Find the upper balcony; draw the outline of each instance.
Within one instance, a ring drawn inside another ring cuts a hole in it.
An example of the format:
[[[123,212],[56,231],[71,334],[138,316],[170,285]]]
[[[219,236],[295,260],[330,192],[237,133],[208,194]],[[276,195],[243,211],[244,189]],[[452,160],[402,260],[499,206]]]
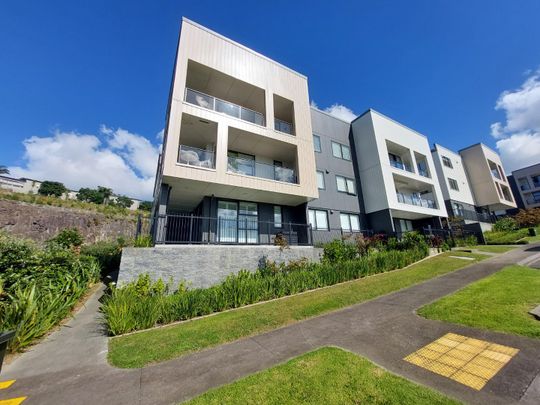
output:
[[[295,135],[294,120],[294,104],[292,101],[278,95],[274,94],[273,96],[274,114],[274,129],[281,132],[286,133],[290,135]]]
[[[499,165],[492,161],[488,159],[487,161],[489,166],[490,171],[493,177],[504,182],[506,181],[505,178],[504,174],[501,167]]]
[[[426,156],[417,152],[414,152],[414,155],[418,172],[419,175],[427,178],[431,178],[431,174],[429,168],[428,161]]]
[[[434,209],[439,209],[433,185],[421,181],[408,178],[394,173],[392,176],[393,178],[398,203],[425,208]]]
[[[183,113],[182,118],[180,136],[180,144],[178,154],[178,163],[201,168],[215,169],[215,155],[217,135],[217,123],[204,120],[194,116]]]
[[[184,99],[188,103],[220,113],[261,126],[266,126],[265,111],[265,91],[262,89],[206,66],[193,61],[189,59],[186,80],[186,87]]]
[[[386,140],[386,144],[388,153],[389,162],[392,167],[405,171],[412,173],[415,173],[412,162],[411,154],[409,149],[390,141]]]

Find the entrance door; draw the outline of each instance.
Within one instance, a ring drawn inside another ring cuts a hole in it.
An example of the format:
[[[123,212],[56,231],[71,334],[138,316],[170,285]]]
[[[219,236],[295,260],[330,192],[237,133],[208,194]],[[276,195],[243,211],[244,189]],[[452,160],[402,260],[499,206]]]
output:
[[[238,243],[247,244],[254,244],[258,243],[258,212],[256,203],[244,202],[240,202],[239,206],[238,239]]]
[[[236,243],[238,234],[238,206],[236,202],[226,201],[218,201],[218,232],[219,242],[226,243]]]

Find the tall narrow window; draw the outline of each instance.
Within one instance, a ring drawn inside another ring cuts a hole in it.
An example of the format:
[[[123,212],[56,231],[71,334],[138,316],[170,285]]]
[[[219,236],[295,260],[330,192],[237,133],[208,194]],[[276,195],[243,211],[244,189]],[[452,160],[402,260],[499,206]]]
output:
[[[333,156],[338,158],[342,158],[341,147],[341,145],[337,143],[332,141],[331,146],[332,144],[332,150]]]
[[[318,189],[325,189],[325,183],[324,172],[322,171],[318,171],[316,172],[317,176],[317,183]]]
[[[448,179],[449,185],[452,190],[459,191],[458,183],[455,179],[449,178]]]
[[[314,148],[315,152],[320,152],[322,151],[321,144],[321,140],[319,136],[314,134],[313,137]]]
[[[444,165],[450,168],[454,168],[453,167],[451,160],[448,157],[444,156],[442,156],[442,161]]]

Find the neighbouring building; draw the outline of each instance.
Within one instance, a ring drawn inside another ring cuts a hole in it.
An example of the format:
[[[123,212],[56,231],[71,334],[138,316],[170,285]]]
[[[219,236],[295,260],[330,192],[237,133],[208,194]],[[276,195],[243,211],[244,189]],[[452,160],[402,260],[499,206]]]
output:
[[[432,154],[449,217],[461,220],[466,225],[477,222],[482,223],[484,229],[490,229],[494,218],[491,214],[488,209],[477,206],[473,193],[471,189],[468,175],[462,158],[460,154],[452,151],[436,143],[432,150]]]
[[[540,163],[513,171],[512,173],[508,178],[512,192],[516,201],[518,208],[526,209],[535,208],[540,208]]]
[[[14,178],[7,176],[0,176],[0,189],[2,189],[17,193],[30,194],[38,194],[42,181],[26,178]],[[78,192],[74,190],[66,190],[68,191],[61,196],[62,199],[77,199]],[[128,208],[131,210],[137,210],[142,201],[142,200],[131,198],[133,204]],[[118,197],[116,194],[110,197],[110,201],[115,201]]]
[[[363,201],[368,221],[376,232],[404,232],[427,227],[442,228],[441,218],[448,217],[427,138],[423,135],[371,109],[355,119],[352,123],[352,133],[354,141],[360,182],[363,190]]]
[[[461,157],[468,176],[470,187],[473,193],[474,199],[476,206],[496,214],[501,213],[505,213],[507,209],[517,208],[499,156],[496,152],[482,143],[478,143],[470,146],[459,151]]]

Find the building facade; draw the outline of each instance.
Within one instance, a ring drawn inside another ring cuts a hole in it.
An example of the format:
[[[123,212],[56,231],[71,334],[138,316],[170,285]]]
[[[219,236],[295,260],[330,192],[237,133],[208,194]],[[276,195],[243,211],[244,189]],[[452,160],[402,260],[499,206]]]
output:
[[[446,218],[460,215],[470,222],[489,220],[489,212],[504,209],[514,204],[498,155],[484,145],[475,145],[455,153],[439,145],[432,151],[425,136],[371,109],[349,123],[310,106],[306,77],[268,58],[187,19],[183,19],[170,94],[162,153],[159,159],[154,196],[153,229],[155,243],[198,243],[273,244],[283,235],[289,244],[310,245],[360,233],[383,232],[391,235],[426,228],[442,228]]]
[[[535,208],[540,208],[540,163],[513,171],[511,176],[507,176],[518,208],[526,209]]]

